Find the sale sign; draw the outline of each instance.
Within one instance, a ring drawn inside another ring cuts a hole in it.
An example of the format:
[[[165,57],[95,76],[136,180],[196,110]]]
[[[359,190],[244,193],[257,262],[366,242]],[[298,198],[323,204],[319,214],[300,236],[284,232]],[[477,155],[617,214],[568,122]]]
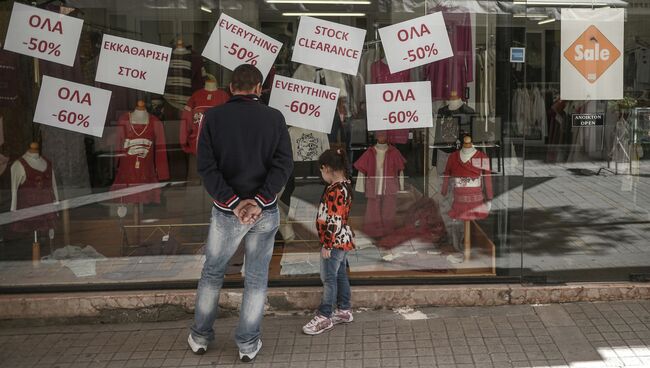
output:
[[[43,76],[41,87],[33,120],[38,123],[98,137],[102,137],[105,122],[112,91],[106,90],[64,80],[47,76]]]
[[[282,46],[282,43],[262,33],[227,15],[222,13],[201,55],[231,70],[244,63],[256,66],[260,71],[265,79],[275,60]]]
[[[269,104],[269,106],[276,108],[282,112],[288,125],[325,133],[330,133],[337,105],[340,89],[327,86],[276,75],[274,79]]]
[[[623,98],[623,80],[624,62],[623,58],[624,36],[624,10],[607,8],[595,9],[576,9],[564,8],[561,17],[562,21],[561,44],[562,51],[561,64],[561,100],[607,100]]]
[[[361,54],[366,32],[365,30],[302,15],[292,57],[292,61],[353,75],[357,74]]]
[[[391,73],[395,73],[444,59],[452,57],[453,53],[442,12],[432,14],[416,18],[379,29],[380,36],[389,68]]]
[[[421,128],[428,128],[433,127],[433,120],[431,96],[431,81],[418,82],[377,84],[366,84],[367,118],[369,131],[404,129]]]
[[[83,20],[61,14],[14,2],[13,8],[5,41],[4,49],[29,56],[70,66],[74,65],[75,58],[83,24]]]
[[[96,76],[96,81],[159,94],[163,94],[164,92],[171,55],[171,48],[105,34],[102,40],[101,49]]]

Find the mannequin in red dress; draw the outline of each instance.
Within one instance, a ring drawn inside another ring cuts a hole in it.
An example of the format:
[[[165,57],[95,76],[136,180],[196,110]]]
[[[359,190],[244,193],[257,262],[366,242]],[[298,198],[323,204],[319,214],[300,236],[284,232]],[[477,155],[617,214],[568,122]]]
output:
[[[371,147],[354,163],[354,167],[359,171],[356,187],[356,191],[365,193],[367,204],[364,222],[363,231],[369,236],[378,238],[391,233],[395,226],[396,205],[397,193],[404,190],[404,179],[403,172],[406,160],[395,147],[387,143],[388,136],[386,132],[376,132],[377,144]]]
[[[489,213],[493,196],[492,184],[490,174],[490,160],[486,154],[474,148],[470,136],[464,136],[462,149],[454,152],[449,156],[445,170],[441,194],[447,196],[450,180],[453,186],[453,201],[452,206],[448,214],[453,220],[451,232],[455,249],[460,249],[460,240],[464,238],[465,252],[465,260],[470,257],[470,236],[469,232],[471,220],[483,219],[487,217]]]

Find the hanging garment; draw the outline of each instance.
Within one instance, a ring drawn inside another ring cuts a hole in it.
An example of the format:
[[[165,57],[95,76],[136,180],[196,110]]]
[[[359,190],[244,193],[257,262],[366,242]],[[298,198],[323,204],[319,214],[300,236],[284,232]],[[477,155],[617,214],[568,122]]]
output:
[[[452,13],[443,11],[443,15],[452,49],[453,53],[452,57],[429,64],[426,69],[426,78],[432,82],[432,100],[448,100],[454,91],[458,97],[464,98],[465,90],[469,82],[473,81],[473,69],[474,55],[472,39],[472,30],[471,19],[468,12],[456,13]]]
[[[18,71],[19,67],[19,58],[18,54],[0,49],[0,106],[5,107],[10,107],[15,105],[18,99],[20,86],[19,79],[20,75]]]
[[[342,74],[334,71],[318,68],[305,64],[301,64],[296,70],[293,75],[293,78],[309,82],[326,85],[332,87],[338,88],[340,90],[339,94],[339,98],[347,98],[350,91],[348,91]],[[322,79],[324,79],[324,83],[320,83]]]
[[[493,199],[492,185],[489,167],[489,159],[487,155],[481,151],[477,150],[471,158],[466,162],[461,161],[460,150],[451,154],[448,159],[445,172],[441,194],[446,196],[451,180],[453,184],[453,199],[452,206],[448,214],[451,218],[461,220],[473,220],[486,218],[488,215],[488,209],[484,201]]]
[[[462,104],[460,108],[452,110],[446,105],[437,110],[437,118],[435,142],[440,143],[452,144],[456,142],[460,139],[460,126],[469,127],[472,118],[475,114],[475,111],[466,104]]]
[[[16,198],[17,198],[17,203],[16,209],[19,210],[36,206],[52,203],[56,201],[53,188],[53,170],[51,162],[47,159],[43,158],[47,163],[46,169],[42,172],[35,169],[30,165],[22,157],[17,160],[23,166],[25,173],[25,182],[18,187]],[[49,213],[12,223],[10,227],[12,231],[19,232],[31,232],[35,230],[48,230],[55,227],[56,213]]]
[[[202,124],[205,111],[212,107],[224,104],[229,100],[229,96],[225,91],[221,90],[210,91],[202,89],[193,94],[187,102],[182,114],[180,128],[180,143],[183,150],[187,153],[196,155],[197,149],[197,140]]]
[[[289,133],[291,141],[294,161],[316,161],[322,153],[330,148],[329,141],[327,134],[297,127],[289,127]]]
[[[118,156],[116,177],[110,191],[113,191],[143,184],[155,183],[169,179],[169,172],[163,123],[150,113],[148,124],[132,124],[130,120],[130,113],[124,113],[118,121]],[[160,203],[160,188],[119,198],[117,201],[124,203]]]
[[[371,82],[374,84],[410,82],[410,71],[408,70],[392,74],[390,72],[388,65],[382,60],[378,60],[372,64],[371,71]],[[397,130],[387,130],[388,138],[388,142],[392,144],[404,144],[408,143],[409,135],[409,129],[399,129]]]
[[[192,54],[187,48],[177,48],[172,51],[165,88],[164,98],[170,105],[179,110],[183,110],[185,105],[192,94]]]

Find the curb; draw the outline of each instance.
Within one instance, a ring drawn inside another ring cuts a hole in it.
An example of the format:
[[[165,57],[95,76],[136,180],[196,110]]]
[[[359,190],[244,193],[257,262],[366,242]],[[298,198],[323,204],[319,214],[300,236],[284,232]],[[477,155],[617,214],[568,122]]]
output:
[[[589,283],[546,286],[533,286],[516,284],[432,286],[390,286],[352,287],[354,308],[384,309],[388,308],[436,306],[452,307],[516,305],[628,300],[650,299],[650,283]],[[20,320],[70,318],[88,318],[111,322],[140,321],[156,321],[186,318],[194,312],[195,290],[165,290],[157,291],[110,292],[43,294],[17,294],[0,296],[0,320]],[[321,288],[296,288],[269,288],[266,310],[269,314],[275,313],[312,311],[320,304]],[[236,313],[242,301],[242,289],[222,289],[220,303],[221,310],[227,313]]]

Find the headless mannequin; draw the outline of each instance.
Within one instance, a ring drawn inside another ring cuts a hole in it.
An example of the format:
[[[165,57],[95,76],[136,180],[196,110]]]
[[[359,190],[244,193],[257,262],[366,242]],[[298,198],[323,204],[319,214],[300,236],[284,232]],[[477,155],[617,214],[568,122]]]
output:
[[[462,260],[469,260],[471,252],[471,233],[470,235],[471,224],[469,220],[464,220],[452,219],[452,224],[451,229],[453,245],[455,249],[460,250],[462,245],[464,248],[464,256],[451,255],[446,258],[452,263],[459,263],[464,261]],[[473,144],[470,136],[465,136],[463,139],[463,144],[459,154],[461,162],[465,164],[469,162],[476,153],[477,151]],[[486,206],[489,213],[491,206],[491,201],[487,201]]]
[[[175,50],[181,51],[185,51],[187,50],[184,45],[184,41],[181,39],[177,40],[177,41]]]
[[[377,153],[376,158],[376,173],[384,173],[384,165],[385,155],[388,150],[387,136],[385,134],[381,134],[377,136],[377,142],[374,147]],[[361,172],[359,172],[356,184],[354,189],[358,192],[365,193],[365,175]],[[399,184],[400,192],[404,192],[404,172],[400,170],[399,175]],[[377,194],[382,195],[383,193],[383,180],[377,180],[376,182]]]
[[[465,103],[458,97],[457,97],[455,92],[452,92],[452,96],[450,98],[447,102],[447,106],[448,106],[450,110],[454,111],[459,109]]]
[[[12,196],[11,207],[11,211],[17,211],[17,197],[18,189],[26,180],[26,171],[21,162],[17,160],[11,165],[11,190]],[[40,172],[46,171],[47,166],[47,162],[40,156],[38,143],[31,143],[29,149],[22,157],[29,165],[32,168]],[[53,172],[52,175],[52,187],[55,199],[55,203],[59,202],[58,192],[56,184],[56,179]]]
[[[130,123],[136,125],[134,124],[147,125],[149,122],[149,115],[146,109],[145,104],[143,100],[138,100],[136,106],[135,110],[130,114]]]
[[[217,89],[217,81],[212,79],[207,79],[204,86],[204,89],[208,91],[216,91]]]

